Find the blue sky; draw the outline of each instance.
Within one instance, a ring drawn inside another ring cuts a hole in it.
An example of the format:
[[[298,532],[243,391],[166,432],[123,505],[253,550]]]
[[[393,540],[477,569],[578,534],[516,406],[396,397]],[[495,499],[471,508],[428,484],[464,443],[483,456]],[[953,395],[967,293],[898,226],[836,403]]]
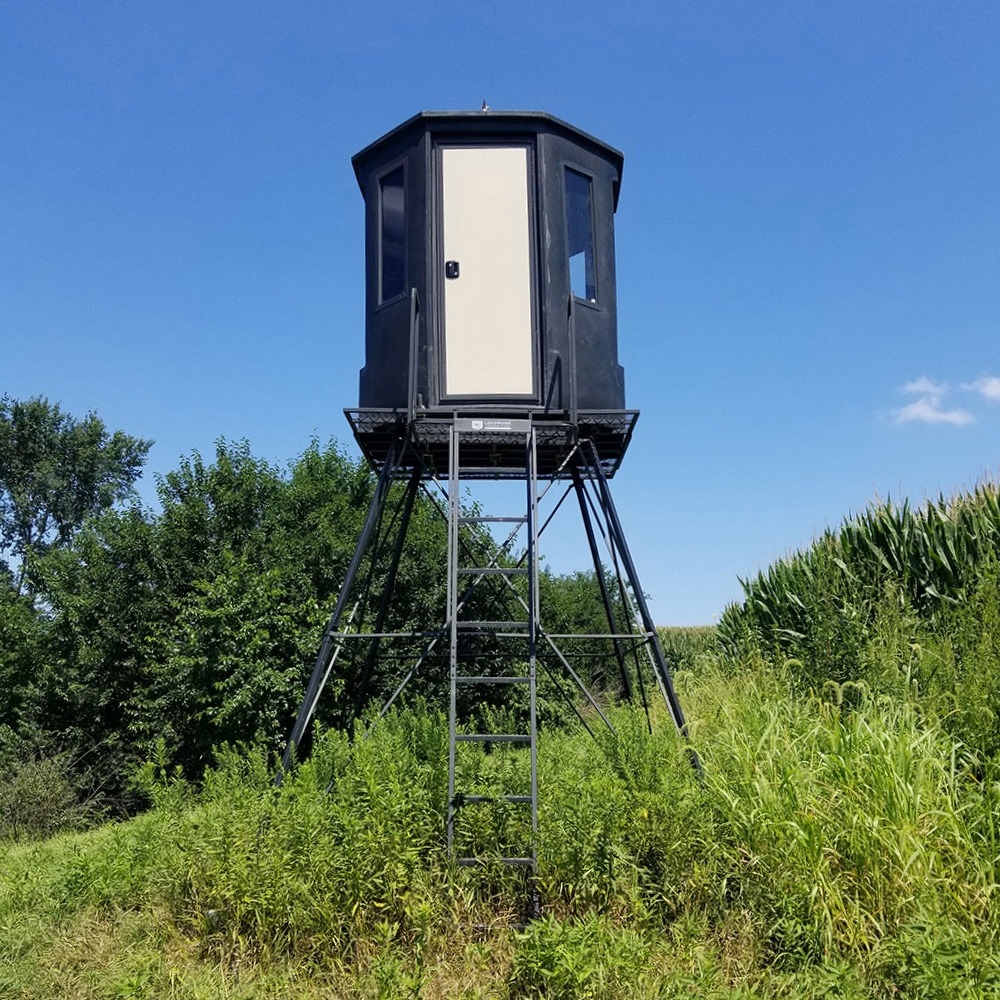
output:
[[[663,624],[709,624],[740,592],[738,582],[877,497],[946,495],[997,472],[1000,456],[1000,9],[994,0],[962,2],[594,2],[290,3],[8,3],[0,10],[0,393],[47,396],[78,416],[93,408],[114,428],[155,439],[141,493],[154,497],[153,478],[195,449],[210,456],[215,438],[249,439],[254,453],[284,465],[316,437],[351,443],[341,409],[355,404],[363,347],[363,204],[349,164],[352,154],[418,110],[493,108],[547,110],[623,150],[625,166],[617,224],[620,347],[628,404],[643,411],[632,447],[613,487],[655,618]],[[585,553],[554,534],[546,555],[558,571],[584,566]]]

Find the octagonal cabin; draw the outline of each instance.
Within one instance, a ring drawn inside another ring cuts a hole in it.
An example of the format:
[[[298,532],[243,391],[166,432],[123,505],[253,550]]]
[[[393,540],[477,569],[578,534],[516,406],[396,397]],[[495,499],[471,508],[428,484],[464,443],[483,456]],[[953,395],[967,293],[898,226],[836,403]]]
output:
[[[624,410],[623,370],[618,362],[613,217],[617,204],[623,158],[616,149],[547,113],[483,111],[479,112],[422,112],[357,153],[352,162],[366,205],[366,353],[360,380],[359,409],[348,412],[363,450],[377,464],[388,425],[462,414],[569,423],[575,431],[583,424],[617,443],[619,461],[636,415]]]

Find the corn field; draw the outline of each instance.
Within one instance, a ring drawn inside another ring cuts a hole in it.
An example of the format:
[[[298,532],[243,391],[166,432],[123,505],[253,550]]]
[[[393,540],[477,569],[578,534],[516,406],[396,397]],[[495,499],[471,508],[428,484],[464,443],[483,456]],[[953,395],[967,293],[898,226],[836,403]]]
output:
[[[995,679],[1000,671],[998,592],[1000,545],[1000,497],[996,484],[986,482],[968,493],[918,506],[879,503],[818,538],[810,548],[779,561],[753,579],[743,581],[744,601],[726,608],[717,631],[722,648],[739,659],[752,651],[784,660],[794,681],[804,690],[819,690],[827,683],[864,682],[870,689],[900,696],[915,694],[941,713],[950,729],[979,751],[993,753],[1000,748],[1000,735],[995,721],[1000,704],[1000,691]]]

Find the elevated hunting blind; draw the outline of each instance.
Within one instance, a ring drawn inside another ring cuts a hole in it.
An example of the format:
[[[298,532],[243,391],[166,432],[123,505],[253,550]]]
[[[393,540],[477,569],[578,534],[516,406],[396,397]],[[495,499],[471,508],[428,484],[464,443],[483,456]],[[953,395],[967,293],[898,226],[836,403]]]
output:
[[[352,161],[365,202],[366,282],[365,365],[361,372],[359,406],[345,411],[359,445],[379,479],[286,750],[284,768],[301,745],[328,679],[337,678],[342,724],[349,724],[378,692],[383,716],[412,680],[446,676],[449,695],[449,778],[447,836],[459,865],[479,865],[484,859],[462,839],[461,810],[490,803],[528,809],[527,838],[499,861],[534,870],[537,811],[536,749],[539,675],[582,719],[612,724],[588,683],[588,656],[614,665],[617,689],[627,698],[657,688],[679,732],[686,733],[685,721],[608,484],[625,454],[639,413],[625,408],[623,371],[618,362],[614,228],[623,157],[609,145],[546,113],[484,111],[425,112],[412,117],[358,153]],[[583,634],[561,628],[539,597],[539,539],[568,496],[575,496],[606,630]],[[427,568],[426,592],[441,592],[441,619],[419,623],[393,618],[393,596],[411,517],[421,491],[447,524],[447,566]],[[504,791],[458,788],[460,747],[471,743],[529,753],[524,786]],[[466,479],[522,482],[514,510],[488,514],[465,498]],[[508,718],[521,720],[516,731],[485,731],[499,692],[522,698]]]
[[[542,441],[543,469],[560,459],[565,434],[550,423],[567,420],[600,439],[606,467],[618,465],[636,414],[625,411],[623,370],[618,362],[613,214],[617,205],[623,158],[617,150],[545,112],[480,112],[421,112],[358,153],[352,161],[365,201],[366,265],[366,348],[357,409],[349,415],[367,457],[380,464],[399,421],[465,412],[479,416],[531,418],[551,432]],[[443,462],[446,444],[436,424],[422,425],[421,444]],[[502,442],[494,441],[488,470],[507,464]]]

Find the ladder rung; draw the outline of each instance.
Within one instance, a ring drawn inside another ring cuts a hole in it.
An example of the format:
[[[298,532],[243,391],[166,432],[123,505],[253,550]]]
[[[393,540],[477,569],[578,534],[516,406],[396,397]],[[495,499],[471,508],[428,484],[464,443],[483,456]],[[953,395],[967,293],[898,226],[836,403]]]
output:
[[[474,648],[473,644],[469,644],[469,649],[460,643],[456,653],[456,661],[466,663],[473,662],[494,663],[507,662],[511,659],[509,651],[500,649],[485,651]],[[489,636],[495,638],[508,638],[520,640],[526,640],[526,635],[522,632],[514,633],[493,631],[478,633],[463,631],[462,638]]]
[[[532,742],[532,738],[530,734],[457,734],[455,738],[457,742],[496,742],[519,743],[527,744]]]
[[[459,517],[459,523],[526,523],[528,518],[524,515],[519,516],[463,516]]]
[[[487,865],[493,862],[498,862],[505,865],[527,867],[534,867],[535,863],[535,859],[528,857],[503,857],[499,858],[481,857],[463,857],[455,860],[459,866],[468,867],[479,865]]]
[[[516,632],[512,631],[503,631],[496,629],[466,629],[461,632],[463,638],[467,637],[476,638],[491,637],[501,639],[514,639],[523,640],[527,638],[527,633],[522,630]],[[499,655],[492,657],[495,659],[499,659]]]
[[[525,684],[530,683],[531,678],[526,676],[498,675],[467,675],[465,676],[455,676],[456,683],[479,684]]]
[[[527,629],[530,623],[526,620],[516,621],[467,620],[459,620],[456,624],[459,629],[464,631],[469,630],[502,630],[520,628]]]
[[[529,795],[506,795],[467,795],[455,796],[462,801],[458,804],[479,803],[487,803],[503,801],[515,804],[531,804],[533,798]]]
[[[459,576],[482,575],[493,575],[506,576],[527,575],[528,569],[524,567],[468,567],[456,569]]]

